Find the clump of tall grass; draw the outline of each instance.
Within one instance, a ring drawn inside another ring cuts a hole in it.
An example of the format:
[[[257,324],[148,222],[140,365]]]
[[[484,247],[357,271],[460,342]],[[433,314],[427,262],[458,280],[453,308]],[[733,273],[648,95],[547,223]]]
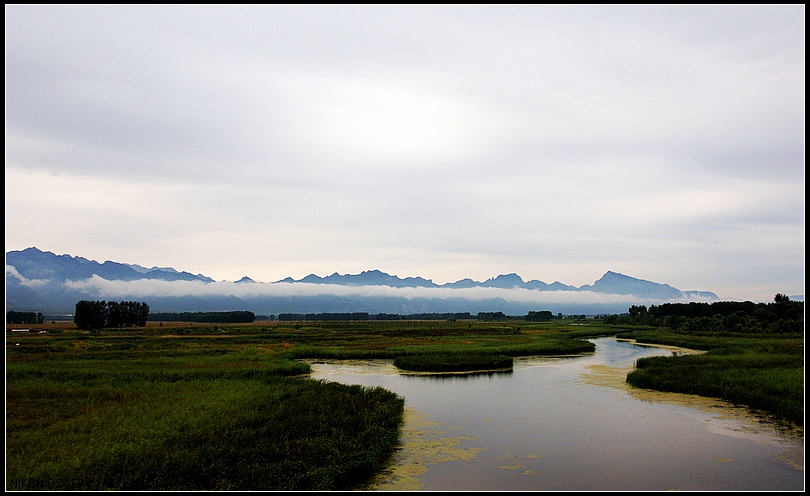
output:
[[[57,382],[43,383],[28,393],[28,402],[44,399],[51,393],[74,398],[86,408],[77,408],[71,416],[28,423],[7,434],[7,486],[16,481],[47,481],[51,490],[342,490],[361,484],[388,458],[398,440],[405,400],[385,389],[343,385],[300,378],[265,377],[259,380],[221,376],[177,382],[134,383],[121,395],[98,396],[92,384],[85,384],[83,392],[58,393],[53,390],[64,385]],[[18,411],[22,393],[18,391],[7,408]]]
[[[449,343],[443,344],[399,346],[388,349],[398,356],[440,353],[447,353],[470,354],[475,353],[493,355],[505,355],[509,357],[543,355],[568,355],[595,351],[595,345],[591,342],[578,339],[558,338],[540,336],[528,341],[508,342],[497,341],[491,342],[483,342],[468,344]]]
[[[791,354],[733,353],[726,349],[716,353],[675,357],[651,357],[638,360],[635,370],[628,375],[626,380],[631,386],[670,392],[675,392],[719,398],[733,403],[768,412],[778,417],[800,425],[804,423],[804,378],[803,355]]]
[[[405,370],[423,372],[447,372],[480,371],[512,369],[513,365],[513,359],[504,355],[477,353],[429,353],[400,356],[394,359],[393,366]]]

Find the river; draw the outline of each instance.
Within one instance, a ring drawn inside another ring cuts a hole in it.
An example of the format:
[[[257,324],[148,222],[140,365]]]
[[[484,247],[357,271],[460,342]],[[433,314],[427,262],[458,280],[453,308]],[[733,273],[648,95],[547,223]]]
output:
[[[370,484],[368,490],[412,490],[439,491],[472,490],[558,491],[565,490],[759,490],[804,491],[804,432],[791,429],[728,403],[699,397],[630,388],[623,380],[639,357],[690,352],[666,347],[643,346],[612,338],[597,338],[595,353],[571,357],[516,357],[513,372],[458,375],[407,374],[395,368],[390,360],[312,362],[312,378],[370,386],[381,386],[406,398],[401,444],[385,471]]]

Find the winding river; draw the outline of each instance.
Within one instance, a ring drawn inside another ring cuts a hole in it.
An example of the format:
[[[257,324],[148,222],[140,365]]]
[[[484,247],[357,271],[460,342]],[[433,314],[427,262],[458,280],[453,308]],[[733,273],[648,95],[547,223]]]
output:
[[[612,338],[594,339],[596,353],[571,357],[536,357],[515,359],[513,372],[460,375],[406,374],[392,366],[391,360],[312,362],[312,378],[370,386],[381,386],[406,398],[406,409],[400,447],[384,472],[373,481],[367,490],[516,490],[747,490],[804,491],[804,431],[792,430],[728,403],[699,397],[630,388],[623,380],[639,357],[691,352],[674,348],[644,346]]]

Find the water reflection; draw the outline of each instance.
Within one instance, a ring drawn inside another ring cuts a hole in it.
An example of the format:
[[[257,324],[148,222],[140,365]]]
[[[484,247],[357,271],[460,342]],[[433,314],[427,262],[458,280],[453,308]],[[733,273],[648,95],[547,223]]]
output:
[[[407,373],[401,374],[406,377],[415,376],[430,381],[436,381],[441,382],[491,380],[497,377],[511,376],[514,372],[511,370],[506,370],[502,371],[493,371],[479,372],[448,374],[435,374],[431,373],[425,374],[415,374]]]
[[[388,469],[369,489],[386,490],[773,490],[803,490],[803,436],[781,432],[773,425],[760,423],[744,410],[715,401],[628,388],[623,379],[639,357],[671,354],[673,349],[644,346],[608,338],[594,340],[596,353],[572,357],[532,357],[515,359],[513,371],[470,375],[403,375],[387,360],[313,364],[313,377],[345,383],[384,387],[406,397],[406,417],[400,448]]]

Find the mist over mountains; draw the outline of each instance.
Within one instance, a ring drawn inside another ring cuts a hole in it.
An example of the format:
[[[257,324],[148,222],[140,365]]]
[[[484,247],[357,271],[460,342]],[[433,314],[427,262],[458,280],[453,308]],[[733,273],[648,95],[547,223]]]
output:
[[[669,285],[652,282],[609,271],[591,285],[576,287],[556,281],[550,284],[537,280],[524,281],[518,274],[502,274],[481,282],[467,278],[440,285],[422,277],[400,277],[377,270],[364,271],[358,274],[333,274],[323,277],[312,274],[296,281],[290,277],[270,283],[257,282],[247,276],[235,282],[215,281],[209,277],[165,267],[146,268],[138,265],[108,261],[101,263],[78,256],[60,255],[33,247],[6,253],[6,310],[36,311],[48,314],[72,314],[76,302],[83,299],[147,301],[152,312],[196,312],[248,310],[258,315],[276,315],[280,313],[360,312],[405,314],[422,313],[468,312],[472,313],[501,311],[508,315],[525,315],[528,311],[549,310],[555,313],[589,315],[626,312],[630,305],[696,301],[714,301],[719,299],[714,293],[706,291],[682,291]]]

